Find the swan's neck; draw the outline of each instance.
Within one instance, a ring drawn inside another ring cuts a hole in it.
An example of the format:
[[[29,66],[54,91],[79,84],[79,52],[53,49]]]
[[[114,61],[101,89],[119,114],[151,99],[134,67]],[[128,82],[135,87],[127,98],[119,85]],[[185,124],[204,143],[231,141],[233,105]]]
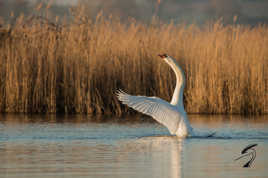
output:
[[[173,96],[171,102],[171,104],[179,107],[183,107],[183,92],[185,83],[185,79],[183,71],[177,63],[176,63],[174,59],[172,63],[169,63],[171,67],[175,73],[176,77],[176,85]]]

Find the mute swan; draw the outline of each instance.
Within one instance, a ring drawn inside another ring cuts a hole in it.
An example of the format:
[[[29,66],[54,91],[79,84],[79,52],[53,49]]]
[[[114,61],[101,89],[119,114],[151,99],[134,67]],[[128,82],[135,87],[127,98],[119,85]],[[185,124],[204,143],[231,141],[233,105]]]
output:
[[[157,121],[167,127],[169,131],[172,135],[176,135],[182,138],[189,136],[206,137],[214,135],[210,133],[202,133],[195,131],[191,126],[187,117],[187,115],[184,109],[183,102],[183,92],[185,84],[185,77],[183,71],[177,63],[176,60],[166,54],[158,54],[173,70],[176,76],[176,85],[171,102],[170,103],[157,97],[136,96],[130,95],[119,89],[116,94],[119,100],[123,103],[136,110],[152,117]]]

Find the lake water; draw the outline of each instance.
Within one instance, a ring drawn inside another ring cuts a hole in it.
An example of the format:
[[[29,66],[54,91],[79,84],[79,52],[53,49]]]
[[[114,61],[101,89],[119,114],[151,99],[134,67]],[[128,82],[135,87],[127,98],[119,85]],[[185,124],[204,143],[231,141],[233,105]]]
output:
[[[252,118],[245,118],[238,116],[203,116],[193,115],[189,116],[192,126],[201,130],[217,131],[213,138],[195,138],[179,139],[174,136],[170,136],[167,129],[149,119],[139,118],[113,119],[107,118],[91,118],[87,116],[70,116],[66,117],[52,116],[41,117],[37,116],[30,116],[2,115],[0,121],[0,178],[31,177],[37,178],[60,177],[74,178],[85,177],[117,177],[138,177],[143,178],[184,177],[188,178],[195,177],[244,177],[268,177],[268,116],[263,116]],[[241,156],[241,150],[250,144],[258,144],[255,148],[257,155],[250,168],[243,168],[244,164],[249,160],[250,156],[234,161],[237,157]]]

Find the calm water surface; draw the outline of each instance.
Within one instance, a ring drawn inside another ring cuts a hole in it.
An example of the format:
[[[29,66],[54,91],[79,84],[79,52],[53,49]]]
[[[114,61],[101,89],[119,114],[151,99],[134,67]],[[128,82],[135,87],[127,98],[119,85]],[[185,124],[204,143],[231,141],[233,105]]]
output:
[[[193,127],[203,130],[216,131],[215,137],[209,138],[188,138],[182,140],[168,134],[168,130],[156,123],[145,120],[138,122],[136,117],[132,123],[130,118],[110,121],[99,122],[100,118],[91,118],[87,116],[63,117],[50,116],[46,118],[35,116],[2,116],[0,120],[0,178],[31,177],[39,178],[46,177],[131,177],[152,177],[156,178],[169,177],[225,177],[268,177],[268,120],[267,116],[252,118],[244,118],[237,116],[228,117],[224,116],[189,116]],[[251,168],[241,168],[250,158],[246,157],[237,161],[233,160],[239,156],[242,149],[248,145],[256,143],[257,156]]]

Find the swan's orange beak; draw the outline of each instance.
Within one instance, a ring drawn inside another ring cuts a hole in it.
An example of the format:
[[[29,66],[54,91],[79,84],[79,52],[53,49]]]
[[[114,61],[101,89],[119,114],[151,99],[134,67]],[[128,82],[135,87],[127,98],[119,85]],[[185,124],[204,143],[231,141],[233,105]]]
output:
[[[162,58],[166,58],[167,56],[167,54],[158,54],[158,56]]]

